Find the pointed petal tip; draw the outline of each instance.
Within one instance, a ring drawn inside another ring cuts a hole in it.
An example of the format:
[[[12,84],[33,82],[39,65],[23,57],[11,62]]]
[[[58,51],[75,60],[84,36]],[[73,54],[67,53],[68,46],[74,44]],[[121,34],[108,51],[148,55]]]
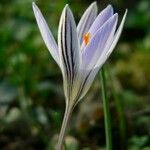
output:
[[[33,8],[37,7],[35,3],[36,2],[32,2],[32,6]]]
[[[125,12],[122,19],[123,24],[124,24],[128,11],[128,9],[125,9]]]
[[[117,20],[118,18],[118,13],[116,13],[108,19],[108,21],[113,20]]]
[[[128,11],[127,7],[125,10],[125,15],[127,15]]]
[[[97,2],[95,0],[91,5],[91,9],[94,9],[97,14],[98,9],[97,11],[98,8],[97,7]]]
[[[111,13],[112,16],[114,12],[113,8],[111,4],[107,5],[102,11],[102,12]]]
[[[70,11],[69,4],[66,4],[63,10],[64,13],[68,11]]]
[[[97,7],[97,2],[95,0],[91,5],[95,7],[96,5]]]
[[[69,4],[67,4],[66,3],[65,8],[69,7]]]
[[[110,3],[106,8],[107,10],[111,11],[112,15],[114,12],[113,7]]]
[[[35,2],[32,2],[32,7],[34,12],[37,12],[39,9]]]
[[[68,10],[69,8],[69,4],[66,4],[64,8],[64,10]]]
[[[118,22],[118,13],[116,13],[112,16],[115,22]]]
[[[98,8],[97,8],[97,2],[95,1],[89,6],[89,9],[91,9],[91,11],[93,11],[93,12],[95,11],[95,14],[97,14]],[[94,10],[94,11],[93,10]]]
[[[107,7],[107,8],[112,9],[113,9],[112,5],[110,3]]]
[[[117,16],[118,18],[118,13],[115,13],[113,16],[116,18]]]
[[[66,11],[67,13],[69,9],[69,5],[67,3],[63,9],[62,13],[62,17],[61,18],[65,17]]]

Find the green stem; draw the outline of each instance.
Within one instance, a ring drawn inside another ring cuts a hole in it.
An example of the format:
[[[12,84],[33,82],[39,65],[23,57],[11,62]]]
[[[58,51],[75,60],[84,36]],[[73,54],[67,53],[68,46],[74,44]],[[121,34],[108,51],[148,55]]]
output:
[[[67,150],[67,145],[64,141],[64,150]]]
[[[63,146],[64,140],[65,135],[68,123],[72,112],[72,107],[66,107],[63,121],[62,126],[61,128],[59,137],[58,142],[56,149],[57,150],[62,150]]]
[[[107,96],[106,83],[105,72],[104,68],[102,68],[100,74],[101,83],[102,93],[102,97],[104,112],[104,116],[105,128],[106,144],[106,150],[112,150],[112,143],[111,139],[112,141],[111,126],[110,116],[109,105]]]
[[[124,149],[125,149],[125,139],[126,135],[125,130],[126,129],[125,122],[125,117],[122,104],[118,96],[117,90],[115,86],[115,82],[114,84],[115,79],[113,79],[113,76],[111,74],[109,69],[108,68],[108,73],[111,84],[112,89],[112,93],[115,101],[113,102],[115,102],[116,110],[118,115],[119,127],[120,134],[121,140],[120,138],[121,144],[121,148]]]

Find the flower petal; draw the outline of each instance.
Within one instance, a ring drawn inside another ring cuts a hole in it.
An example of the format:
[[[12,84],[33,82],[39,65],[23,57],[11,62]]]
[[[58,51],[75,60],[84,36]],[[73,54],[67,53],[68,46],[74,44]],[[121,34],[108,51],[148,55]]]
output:
[[[83,49],[82,54],[83,68],[86,68],[87,70],[91,70],[95,65],[103,52],[107,46],[108,45],[110,44],[110,41],[112,41],[112,37],[113,37],[115,32],[118,19],[118,14],[114,14],[113,16],[109,18],[97,32],[93,38],[92,38],[90,43]]]
[[[77,27],[77,31],[80,44],[81,45],[83,41],[83,34],[87,32],[88,32],[88,31],[90,27],[94,21],[97,15],[97,7],[96,2],[93,2],[86,10],[80,20]]]
[[[113,14],[113,9],[111,5],[108,5],[105,9],[101,11],[99,15],[98,15],[96,19],[90,28],[88,32],[92,33],[96,33],[97,30],[110,18]]]
[[[113,50],[121,34],[125,20],[127,13],[127,9],[124,15],[120,25],[114,37],[113,42],[111,42],[111,46],[110,46],[109,50],[105,51],[107,52],[103,51],[103,53],[99,59],[99,60],[93,69],[89,71],[90,70],[81,70],[81,72],[85,72],[85,74],[87,74],[84,78],[83,82],[80,87],[80,93],[81,93],[78,100],[75,105],[83,98],[89,89],[91,85],[93,82],[93,81],[99,70],[103,65]]]
[[[99,60],[96,65],[95,68],[99,67],[99,65],[100,67],[102,63],[103,64],[107,59],[110,55],[115,47],[118,41],[122,31],[125,21],[127,14],[127,9],[125,12],[122,20],[119,27],[116,32],[113,38],[113,40],[109,46],[105,52],[104,50],[104,52],[99,59]]]
[[[59,66],[59,58],[58,47],[50,30],[41,12],[34,2],[33,1],[32,5],[36,20],[41,33],[43,39],[49,51],[54,59],[57,63]]]
[[[68,5],[66,5],[63,11],[60,22],[59,26],[58,41],[59,51],[60,55],[61,67],[63,75],[64,85],[65,94],[68,99],[70,99],[71,89],[72,88],[75,77],[78,71],[81,60],[80,56],[81,56],[79,48],[79,43],[77,37],[76,27],[73,15]]]
[[[108,5],[106,8],[101,11],[93,23],[88,31],[89,34],[90,32],[91,38],[90,36],[91,40],[99,29],[101,26],[102,28],[102,26],[113,14],[113,9],[111,5]],[[81,50],[83,50],[86,46],[84,42],[83,43],[82,41]]]
[[[127,13],[127,10],[126,10],[122,20],[118,29],[114,37],[111,47],[110,46],[108,53],[107,51],[107,55],[110,55],[113,50],[115,47],[119,39],[122,32],[125,21]]]

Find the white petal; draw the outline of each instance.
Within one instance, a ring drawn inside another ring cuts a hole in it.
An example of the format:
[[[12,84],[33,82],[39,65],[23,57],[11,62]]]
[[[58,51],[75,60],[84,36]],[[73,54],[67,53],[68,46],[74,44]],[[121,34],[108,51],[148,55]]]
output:
[[[50,30],[41,12],[34,2],[33,1],[32,5],[36,20],[41,33],[43,39],[49,51],[54,59],[57,63],[59,66],[59,58],[58,47]]]
[[[86,10],[80,20],[77,27],[77,31],[80,44],[81,45],[83,41],[83,36],[87,31],[88,33],[88,31],[90,27],[94,21],[97,15],[97,7],[96,2],[93,2]]]

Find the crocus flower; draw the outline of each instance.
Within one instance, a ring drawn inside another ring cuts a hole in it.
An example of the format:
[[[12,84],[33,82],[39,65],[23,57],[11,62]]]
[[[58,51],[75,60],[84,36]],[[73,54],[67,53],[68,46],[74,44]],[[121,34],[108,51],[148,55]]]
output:
[[[89,89],[95,77],[99,70],[108,58],[112,52],[118,41],[123,28],[127,12],[127,9],[120,24],[118,28],[117,27],[118,18],[118,14],[113,12],[113,9],[111,5],[109,5],[97,15],[97,6],[95,1],[87,9],[83,15],[77,26],[77,27],[72,13],[68,5],[65,6],[62,13],[59,25],[58,34],[58,45],[56,42],[45,20],[37,6],[33,2],[33,9],[36,19],[39,28],[43,39],[46,45],[52,56],[60,68],[62,73],[63,79],[64,90],[66,101],[66,111],[61,132],[61,134],[64,134],[68,118],[69,118],[69,113],[75,106],[85,95]],[[60,139],[63,139],[63,135],[61,135]],[[62,149],[59,145],[57,149]]]

